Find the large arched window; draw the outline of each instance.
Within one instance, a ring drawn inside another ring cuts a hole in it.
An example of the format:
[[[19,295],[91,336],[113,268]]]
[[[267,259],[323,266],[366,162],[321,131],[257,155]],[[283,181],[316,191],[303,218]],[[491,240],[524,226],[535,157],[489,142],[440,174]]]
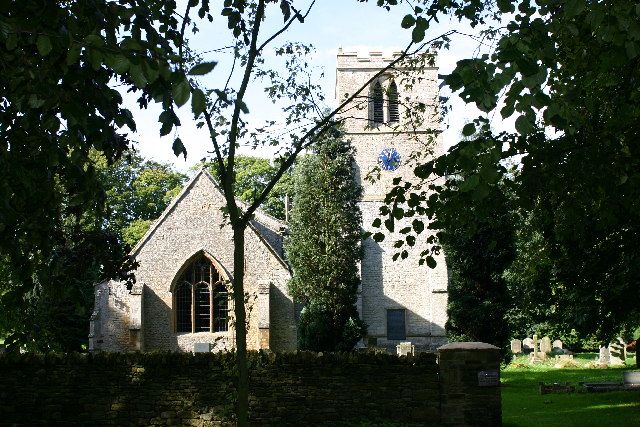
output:
[[[192,262],[183,272],[176,283],[175,292],[175,304],[176,332],[223,332],[228,330],[228,294],[222,276],[209,259],[202,256]]]
[[[392,81],[389,86],[388,91],[388,118],[389,122],[395,122],[395,123],[399,122],[399,103],[398,92],[396,84]]]
[[[373,124],[382,124],[384,121],[383,93],[383,91],[380,82],[376,82],[373,87],[371,95],[371,99],[370,106],[371,110],[370,115]]]

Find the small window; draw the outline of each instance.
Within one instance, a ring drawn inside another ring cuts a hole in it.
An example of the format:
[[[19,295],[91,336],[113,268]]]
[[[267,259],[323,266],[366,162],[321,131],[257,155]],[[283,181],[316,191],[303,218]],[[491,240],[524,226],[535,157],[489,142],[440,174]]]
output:
[[[372,112],[370,115],[372,120],[374,124],[380,124],[384,122],[383,92],[380,82],[376,82],[373,87],[371,104]]]
[[[387,309],[387,339],[392,340],[406,340],[405,317],[405,309]]]
[[[389,122],[393,122],[395,123],[399,122],[399,103],[398,92],[396,84],[392,81],[389,86],[388,93],[388,112]]]
[[[221,275],[208,258],[202,256],[186,268],[179,279],[175,292],[175,309],[176,332],[222,332],[228,330],[228,293],[222,281]]]

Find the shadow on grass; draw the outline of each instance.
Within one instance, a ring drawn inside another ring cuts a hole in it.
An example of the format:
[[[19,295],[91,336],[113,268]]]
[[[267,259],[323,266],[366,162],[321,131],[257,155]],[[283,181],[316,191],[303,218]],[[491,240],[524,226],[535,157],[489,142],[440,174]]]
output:
[[[626,366],[601,369],[587,368],[583,367],[558,369],[549,364],[524,367],[519,363],[516,368],[510,366],[502,371],[502,384],[503,426],[538,426],[542,425],[583,426],[598,426],[622,424],[637,425],[640,415],[640,391],[621,391],[598,393],[579,392],[567,394],[554,394],[540,395],[538,387],[540,382],[551,383],[568,383],[609,381],[622,382],[622,372],[635,370],[635,364],[631,365],[633,359],[628,361]],[[578,359],[592,361],[591,354]]]

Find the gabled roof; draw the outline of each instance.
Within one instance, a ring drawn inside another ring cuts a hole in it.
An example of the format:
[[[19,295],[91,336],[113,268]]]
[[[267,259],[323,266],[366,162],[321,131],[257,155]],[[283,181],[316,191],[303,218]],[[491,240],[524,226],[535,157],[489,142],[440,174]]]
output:
[[[258,209],[254,214],[254,218],[249,223],[249,227],[283,266],[288,270],[291,270],[280,252],[274,248],[273,235],[281,236],[281,231],[287,227],[285,223],[269,215]],[[170,203],[160,216],[133,248],[130,253],[131,256],[135,257],[143,246],[150,238],[158,228],[186,195],[200,177],[203,176],[210,180],[216,190],[223,196],[223,192],[215,178],[204,167],[197,172]],[[241,209],[248,209],[247,204],[237,199],[236,202]],[[267,232],[273,236],[266,236]]]

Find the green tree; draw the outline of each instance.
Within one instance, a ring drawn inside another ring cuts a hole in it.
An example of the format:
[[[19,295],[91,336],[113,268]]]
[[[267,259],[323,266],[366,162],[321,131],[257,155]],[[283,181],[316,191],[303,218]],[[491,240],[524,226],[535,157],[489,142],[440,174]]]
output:
[[[131,268],[117,239],[102,227],[106,213],[105,198],[90,155],[92,148],[102,153],[109,164],[115,162],[129,147],[126,131],[136,129],[131,113],[122,106],[122,96],[110,86],[119,77],[126,84],[150,81],[155,74],[156,85],[166,85],[169,67],[160,66],[176,45],[171,7],[160,2],[64,1],[30,0],[15,2],[0,0],[0,165],[0,197],[5,203],[0,204],[0,258],[7,273],[0,278],[0,334],[8,335],[7,342],[11,347],[78,349],[77,333],[68,329],[69,341],[63,333],[50,332],[64,316],[89,316],[76,306],[85,308],[92,292],[85,284],[99,276],[132,280],[127,270]],[[38,316],[44,309],[52,310],[51,316]],[[162,35],[155,29],[164,25]]]
[[[475,198],[472,193],[460,191],[459,185],[465,181],[451,177],[440,194],[448,208],[436,216],[444,226],[440,234],[440,238],[451,272],[448,290],[449,298],[447,310],[448,318],[446,328],[450,341],[475,341],[486,342],[501,347],[506,357],[510,336],[510,325],[505,320],[510,301],[506,280],[502,276],[515,257],[514,238],[514,218],[510,201],[504,183],[491,188],[491,193],[482,199]]]
[[[640,175],[639,114],[640,8],[637,2],[618,0],[605,1],[563,0],[514,1],[506,0],[495,2],[440,2],[446,10],[471,18],[473,24],[481,24],[483,16],[491,15],[508,21],[486,31],[485,35],[495,41],[493,52],[458,62],[456,69],[444,79],[444,83],[486,114],[495,111],[500,103],[501,118],[515,118],[515,132],[492,135],[485,117],[465,126],[467,136],[480,130],[482,137],[462,142],[457,152],[426,162],[416,170],[417,182],[406,184],[401,182],[389,197],[389,204],[411,197],[416,206],[412,212],[435,213],[444,202],[438,195],[440,188],[433,184],[435,177],[458,172],[465,178],[459,187],[479,198],[487,197],[489,188],[501,179],[500,163],[516,158],[519,164],[519,172],[514,178],[515,200],[520,207],[533,215],[553,265],[554,277],[551,286],[560,286],[553,298],[566,323],[585,336],[594,332],[603,344],[639,316],[640,251],[635,243],[640,232]],[[421,40],[419,19],[415,19],[407,24]],[[422,8],[417,15],[430,16],[434,8]],[[423,191],[431,183],[433,192]]]
[[[357,263],[362,259],[361,238],[361,214],[358,204],[362,194],[362,188],[356,184],[352,146],[339,135],[316,144],[312,155],[305,156],[299,163],[294,174],[294,203],[291,215],[289,236],[286,242],[286,253],[293,270],[293,276],[289,284],[290,294],[305,306],[301,314],[299,326],[299,347],[308,350],[320,351],[351,350],[358,340],[364,336],[365,330],[356,310],[357,293],[360,282]]]
[[[28,279],[36,267],[42,271],[45,264],[39,252],[53,252],[48,242],[51,231],[60,226],[49,222],[62,205],[55,196],[51,205],[45,205],[53,196],[70,193],[68,207],[85,210],[97,200],[90,190],[99,188],[88,159],[89,148],[93,147],[108,153],[111,162],[126,148],[126,138],[114,132],[115,126],[134,128],[130,114],[119,108],[121,97],[107,85],[115,77],[140,95],[138,101],[142,109],[153,101],[162,104],[160,135],[176,132],[172,150],[177,155],[187,155],[179,135],[180,121],[174,110],[190,102],[193,115],[211,140],[220,183],[227,203],[225,210],[234,233],[233,293],[236,327],[238,379],[238,425],[247,425],[248,395],[248,375],[246,353],[244,270],[244,233],[253,215],[301,152],[325,137],[337,122],[337,115],[353,102],[371,82],[411,54],[417,54],[428,45],[408,46],[403,53],[332,110],[324,114],[322,93],[309,77],[307,56],[312,49],[299,43],[287,43],[275,49],[275,60],[283,61],[272,69],[265,66],[265,53],[291,26],[305,24],[314,2],[304,11],[292,0],[226,0],[212,13],[210,0],[188,0],[184,11],[176,11],[177,2],[151,0],[117,3],[104,0],[90,3],[31,0],[24,3],[2,2],[0,26],[3,71],[2,75],[3,105],[10,105],[11,114],[3,117],[3,129],[9,129],[12,135],[4,135],[2,170],[11,167],[9,176],[2,183],[18,183],[3,190],[3,200],[12,200],[14,194],[29,195],[23,208],[27,221],[10,209],[6,210],[9,220],[2,219],[7,239],[0,239],[10,263],[18,268],[23,263],[35,267],[21,270]],[[235,173],[237,150],[241,142],[254,146],[279,146],[278,170],[250,206],[239,206],[235,199]],[[228,51],[229,75],[210,81],[213,87],[205,89],[199,77],[212,72],[217,63],[209,59],[217,50],[199,54],[190,50],[186,42],[187,29],[197,35],[199,25],[225,19],[234,44]],[[248,89],[259,83],[284,115],[285,133],[277,121],[268,121],[266,126],[249,127],[247,97]],[[62,182],[65,192],[53,187],[52,182]],[[398,2],[378,2],[385,7]],[[266,20],[280,20],[264,26]],[[266,28],[279,28],[270,34]],[[33,128],[45,131],[36,134]]]
[[[174,171],[170,165],[143,159],[136,151],[132,150],[113,164],[109,165],[105,158],[97,153],[93,153],[92,157],[99,177],[100,183],[105,190],[108,213],[104,226],[120,237],[122,241],[131,247],[144,235],[154,220],[158,218],[173,198],[178,194],[187,178],[184,174]]]
[[[245,155],[236,157],[236,167],[235,186],[236,196],[241,200],[249,204],[253,203],[276,173],[278,169],[277,165],[273,164],[269,159]],[[285,220],[285,199],[287,195],[292,196],[293,186],[292,172],[288,169],[278,181],[262,204],[261,209],[265,212],[278,219]],[[203,165],[207,167],[214,176],[218,176],[219,172],[216,164],[212,162]]]

